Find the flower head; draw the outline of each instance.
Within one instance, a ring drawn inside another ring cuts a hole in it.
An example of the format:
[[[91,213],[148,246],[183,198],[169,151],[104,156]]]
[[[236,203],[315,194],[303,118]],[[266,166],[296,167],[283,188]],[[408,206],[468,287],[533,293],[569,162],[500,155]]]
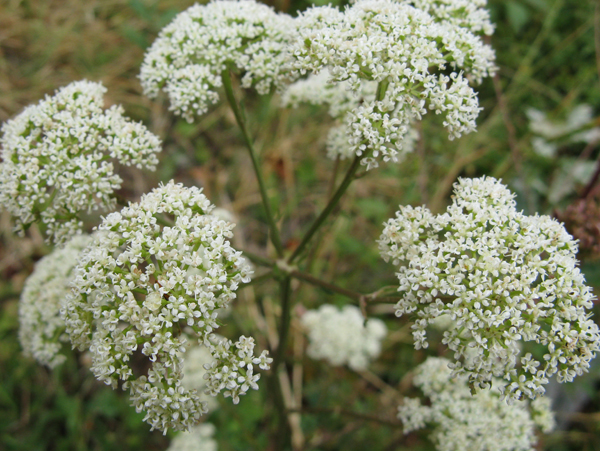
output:
[[[459,449],[468,449],[474,451],[533,451],[536,441],[535,428],[539,428],[544,432],[549,432],[555,425],[548,398],[539,398],[531,403],[521,402],[509,405],[502,401],[499,391],[484,391],[471,396],[466,377],[454,377],[446,359],[430,357],[415,370],[414,385],[419,387],[429,402],[425,406],[418,398],[405,398],[403,404],[399,408],[398,418],[402,420],[405,434],[428,426],[432,428],[430,439],[435,443],[437,451],[453,451]]]
[[[492,35],[494,30],[494,26],[491,22],[489,13],[485,8],[487,5],[487,0],[400,0],[400,2],[412,5],[428,13],[435,18],[435,21],[451,23],[467,29],[477,34]]]
[[[476,33],[481,30],[469,26],[469,21],[449,20],[429,14],[439,10],[424,2],[414,2],[428,7],[423,10],[406,2],[396,2],[392,0],[360,0],[342,12],[332,7],[313,7],[297,18],[299,38],[294,41],[291,51],[295,59],[294,66],[299,73],[318,72],[325,68],[329,69],[331,83],[345,83],[357,94],[365,82],[377,82],[376,98],[364,100],[344,117],[349,132],[349,142],[355,154],[363,157],[363,162],[368,168],[376,166],[378,156],[385,161],[397,161],[404,151],[404,138],[410,130],[410,123],[421,118],[428,108],[445,115],[444,124],[452,139],[475,129],[475,120],[480,110],[475,93],[469,84],[469,80],[478,82],[494,70],[494,52]]]
[[[205,113],[210,105],[217,103],[219,99],[217,89],[222,86],[221,74],[226,70],[234,69],[242,74],[241,83],[244,88],[255,88],[259,94],[266,94],[271,88],[280,86],[289,75],[285,69],[289,57],[285,50],[295,33],[294,21],[290,16],[275,13],[272,8],[252,0],[216,0],[206,5],[195,5],[180,14],[164,28],[145,56],[140,75],[145,94],[154,98],[162,88],[168,94],[171,104],[171,109],[191,122],[195,116]]]
[[[78,235],[66,243],[64,247],[57,249],[37,262],[33,272],[26,281],[22,292],[19,307],[19,339],[26,355],[32,356],[40,363],[52,368],[62,363],[66,358],[61,352],[64,342],[68,340],[65,330],[65,325],[60,315],[60,311],[63,306],[70,291],[69,286],[74,267],[81,252],[90,241],[90,237],[85,235]]]
[[[100,225],[93,241],[83,253],[76,268],[72,292],[63,311],[68,333],[74,346],[91,351],[92,370],[98,379],[115,388],[121,381],[123,389],[129,389],[132,401],[138,411],[146,411],[146,419],[154,428],[184,430],[195,424],[202,413],[206,412],[206,405],[195,389],[186,389],[182,381],[187,342],[183,330],[192,330],[192,336],[208,349],[215,360],[213,366],[220,367],[232,359],[243,359],[246,374],[251,374],[253,363],[268,369],[266,353],[256,359],[247,347],[232,357],[213,342],[214,331],[218,328],[217,310],[228,305],[236,296],[235,292],[241,282],[249,282],[251,272],[240,252],[234,250],[229,243],[234,225],[209,214],[214,207],[198,188],[187,188],[171,182],[143,196],[139,203],[131,204],[120,212],[109,214]],[[141,371],[131,361],[142,359],[149,368]]]
[[[253,372],[255,364],[261,369],[265,370],[269,369],[273,359],[268,357],[266,350],[258,357],[254,356],[254,338],[241,336],[237,342],[226,339],[216,339],[216,345],[210,349],[214,358],[212,363],[205,365],[207,384],[206,393],[215,396],[219,393],[223,392],[224,397],[231,397],[234,404],[239,404],[239,397],[247,392],[251,388],[257,391],[260,375]]]
[[[372,102],[375,98],[377,87],[377,83],[373,81],[362,81],[359,92],[353,92],[348,82],[332,82],[329,70],[323,70],[317,74],[311,74],[305,79],[298,80],[286,87],[282,94],[282,106],[290,106],[295,108],[301,103],[307,103],[315,105],[328,105],[330,115],[336,120],[337,124],[330,129],[327,137],[326,146],[328,157],[335,160],[336,158],[345,159],[354,158],[355,150],[352,144],[352,132],[346,120],[346,116],[352,111],[359,107],[363,102]],[[418,135],[414,128],[410,127],[403,139],[402,149],[405,154],[412,151]]]
[[[57,90],[54,96],[48,96],[37,104],[27,107],[21,114],[5,123],[2,128],[3,135],[0,140],[2,161],[0,165],[0,202],[17,220],[16,230],[22,232],[34,222],[39,221],[46,227],[47,236],[57,243],[62,243],[82,228],[79,213],[98,209],[107,210],[114,207],[113,192],[121,187],[122,179],[114,173],[113,160],[124,165],[153,169],[157,163],[156,153],[160,152],[160,140],[146,129],[142,124],[133,122],[123,116],[123,109],[119,105],[103,110],[103,96],[106,90],[100,83],[79,81]]]
[[[600,330],[590,317],[593,295],[576,264],[577,244],[560,223],[547,216],[528,216],[516,211],[514,195],[497,180],[488,177],[476,179],[458,179],[452,203],[445,214],[434,215],[425,207],[401,207],[394,218],[387,221],[379,242],[382,257],[398,266],[399,291],[403,296],[396,306],[396,315],[412,314],[416,319],[412,329],[416,348],[427,347],[426,327],[439,316],[449,314],[454,321],[443,340],[454,353],[455,360],[452,364],[456,374],[467,374],[473,388],[489,387],[492,377],[504,378],[506,395],[516,399],[526,396],[532,398],[544,393],[549,378],[557,373],[559,382],[569,381],[586,371],[600,346]],[[535,357],[530,353],[520,356],[519,344],[532,341],[544,345],[545,353]]]
[[[308,355],[315,359],[325,359],[333,366],[347,365],[354,370],[361,370],[366,369],[370,362],[379,356],[381,349],[381,341],[386,336],[387,328],[381,320],[375,319],[369,319],[365,325],[365,320],[361,313],[359,308],[350,305],[344,306],[342,310],[330,305],[323,305],[317,310],[308,310],[302,317],[302,324],[307,332],[309,340]]]

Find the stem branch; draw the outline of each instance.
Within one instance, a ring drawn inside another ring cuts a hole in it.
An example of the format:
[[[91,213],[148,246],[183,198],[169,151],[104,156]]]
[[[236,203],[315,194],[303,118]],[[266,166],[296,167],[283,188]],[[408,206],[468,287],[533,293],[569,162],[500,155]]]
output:
[[[334,194],[330,199],[325,208],[313,224],[291,256],[289,257],[288,262],[290,264],[301,255],[305,248],[312,238],[315,233],[322,225],[337,205],[350,184],[354,179],[357,171],[360,166],[361,160],[369,156],[370,151],[366,151],[363,155],[355,157],[342,182]],[[376,94],[376,101],[380,101],[384,99],[389,82],[388,80],[383,80],[378,83]]]
[[[329,201],[326,207],[312,225],[308,232],[306,233],[301,242],[289,258],[287,263],[292,263],[303,251],[312,238],[315,233],[325,221],[336,206],[352,181],[359,167],[363,156],[356,156],[339,187]]]
[[[246,146],[250,154],[257,180],[270,231],[271,240],[279,257],[282,258],[284,253],[280,235],[271,209],[262,174],[252,140],[250,138],[242,112],[239,107],[234,95],[230,73],[227,68],[222,74],[223,85],[225,90],[226,96],[235,117],[238,125],[241,130]]]

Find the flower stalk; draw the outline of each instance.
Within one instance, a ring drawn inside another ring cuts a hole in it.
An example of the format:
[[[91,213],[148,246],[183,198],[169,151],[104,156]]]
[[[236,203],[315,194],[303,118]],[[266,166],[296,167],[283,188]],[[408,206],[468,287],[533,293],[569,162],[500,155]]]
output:
[[[273,213],[270,205],[269,200],[257,155],[251,138],[248,132],[244,116],[236,100],[234,94],[230,72],[227,68],[222,74],[223,84],[228,102],[234,114],[237,123],[242,133],[244,141],[249,152],[259,187],[261,197],[270,231],[270,237],[273,244],[279,257],[283,257],[284,253],[279,231],[275,221]]]

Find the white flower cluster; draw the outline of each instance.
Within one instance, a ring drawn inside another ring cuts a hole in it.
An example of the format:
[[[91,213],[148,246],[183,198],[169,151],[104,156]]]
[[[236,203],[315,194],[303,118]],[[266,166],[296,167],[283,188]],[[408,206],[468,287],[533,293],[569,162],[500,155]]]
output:
[[[476,33],[482,33],[489,36],[494,33],[494,27],[490,20],[489,12],[485,8],[487,5],[487,0],[399,0],[404,3],[412,5],[426,12],[435,17],[437,21],[449,22],[462,27],[467,28]]]
[[[387,328],[381,320],[375,319],[370,319],[366,322],[359,308],[351,305],[344,306],[341,311],[335,306],[326,304],[321,306],[318,310],[310,310],[304,313],[301,321],[308,334],[309,342],[307,353],[312,359],[325,359],[333,366],[347,365],[354,370],[365,370],[370,362],[378,357],[381,351],[381,342],[387,333]]]
[[[287,87],[282,94],[282,106],[296,108],[301,103],[307,103],[315,105],[321,105],[325,104],[329,106],[329,115],[341,123],[331,128],[328,134],[326,146],[328,157],[335,160],[338,156],[342,159],[352,158],[355,154],[354,150],[349,143],[349,131],[343,119],[346,114],[353,109],[358,107],[362,101],[372,101],[375,97],[377,83],[367,81],[361,84],[361,93],[354,93],[347,82],[333,83],[329,81],[331,77],[328,70],[323,70],[317,74],[311,74],[305,79],[298,80]]]
[[[560,145],[571,143],[583,142],[588,143],[600,140],[600,127],[591,127],[593,116],[593,110],[591,106],[586,104],[582,104],[575,107],[568,115],[565,121],[561,122],[549,120],[546,113],[533,108],[526,109],[526,114],[530,120],[529,127],[532,132],[536,135],[532,140],[532,144],[535,151],[540,155],[550,158],[554,157]]]
[[[168,94],[172,110],[191,122],[195,115],[201,115],[220,98],[216,90],[223,85],[221,75],[225,70],[235,69],[242,73],[241,83],[244,88],[254,87],[260,94],[265,94],[273,87],[279,87],[289,77],[287,46],[295,34],[295,22],[290,16],[275,13],[272,8],[252,0],[216,0],[206,5],[197,4],[180,14],[164,28],[145,56],[140,75],[145,94],[154,98],[162,88]]]
[[[287,87],[282,94],[282,106],[296,108],[301,103],[307,103],[315,105],[321,105],[325,104],[329,106],[329,113],[339,124],[330,129],[327,139],[326,146],[328,157],[332,159],[348,159],[355,157],[355,151],[351,144],[351,133],[345,121],[345,116],[351,111],[359,107],[362,102],[372,102],[375,98],[377,83],[373,81],[362,81],[359,93],[352,91],[348,82],[342,82],[334,83],[330,81],[331,77],[328,70],[323,70],[317,74],[311,74],[305,79],[298,80]],[[411,152],[414,148],[418,135],[415,129],[411,127],[403,139],[403,149],[405,153]]]
[[[272,361],[265,350],[258,358],[254,356],[254,338],[242,336],[234,344],[231,340],[225,339],[217,340],[216,345],[210,349],[214,358],[213,363],[205,365],[207,384],[206,393],[214,396],[222,392],[225,397],[231,397],[234,404],[239,403],[239,396],[244,394],[251,388],[257,391],[258,387],[257,382],[260,378],[260,374],[254,374],[253,364],[264,370],[269,369]]]
[[[349,111],[357,107],[363,100],[370,101],[375,99],[377,83],[373,81],[366,81],[360,84],[360,92],[353,92],[348,82],[341,82],[335,83],[330,81],[331,77],[329,70],[325,69],[316,74],[311,74],[305,79],[298,80],[286,87],[282,94],[282,98],[281,102],[284,107],[290,106],[295,108],[301,103],[307,103],[315,105],[323,105],[325,104],[329,106],[329,113],[332,117],[337,119],[341,118]]]
[[[106,90],[100,83],[79,81],[57,90],[54,96],[48,96],[36,105],[31,105],[15,118],[6,122],[2,127],[0,177],[0,202],[17,220],[16,230],[21,233],[34,222],[38,221],[45,225],[47,235],[57,243],[62,243],[82,228],[78,214],[98,209],[108,210],[114,206],[113,192],[121,187],[122,179],[114,173],[113,160],[125,165],[154,169],[158,161],[156,155],[160,151],[161,141],[141,124],[133,122],[123,116],[123,107],[116,106],[103,110],[103,96]]]
[[[202,424],[192,427],[189,432],[182,432],[177,434],[171,442],[167,451],[217,451],[218,447],[217,442],[213,439],[216,430],[214,425],[210,423],[202,423]]]
[[[65,244],[64,248],[56,249],[36,263],[33,273],[29,276],[24,285],[19,304],[19,339],[25,354],[33,357],[40,363],[49,367],[53,368],[65,361],[65,357],[61,352],[64,342],[68,342],[64,322],[60,316],[60,311],[70,290],[69,285],[72,275],[72,271],[82,250],[90,242],[90,237],[85,235],[78,235]]]
[[[72,294],[68,297],[63,313],[67,330],[74,346],[91,351],[92,370],[98,379],[115,388],[122,382],[122,388],[130,390],[131,399],[137,410],[146,412],[146,419],[153,428],[183,430],[195,424],[207,408],[195,389],[187,391],[182,383],[183,360],[186,349],[186,339],[183,330],[189,330],[211,353],[216,362],[211,365],[221,368],[233,360],[244,360],[240,377],[226,380],[228,393],[242,394],[247,388],[246,374],[251,376],[255,387],[258,376],[252,374],[252,365],[268,368],[270,360],[264,351],[260,357],[252,356],[248,338],[242,337],[232,348],[241,350],[233,356],[224,351],[221,342],[213,345],[214,332],[218,327],[217,310],[228,305],[240,283],[249,281],[251,272],[240,252],[234,250],[229,243],[234,225],[208,214],[214,208],[198,188],[187,188],[171,182],[143,196],[139,203],[131,204],[120,212],[109,214],[100,225],[92,243],[83,252],[74,273]],[[223,371],[210,371],[208,384],[214,396],[218,390],[211,378],[220,378]],[[133,363],[141,360],[150,368],[144,369]]]
[[[536,436],[535,431],[536,427],[547,433],[555,426],[549,398],[539,398],[532,402],[519,402],[508,406],[502,399],[498,391],[483,391],[471,396],[466,377],[454,377],[446,359],[430,357],[415,370],[414,385],[419,387],[430,402],[424,406],[418,398],[405,398],[403,405],[399,407],[398,418],[403,422],[405,434],[428,426],[432,428],[430,436],[438,451],[453,451],[466,448],[471,451],[535,451]]]
[[[514,195],[496,179],[485,178],[461,179],[455,185],[453,200],[446,213],[435,216],[425,207],[401,207],[394,218],[387,221],[379,242],[382,257],[398,266],[399,290],[404,296],[396,305],[396,316],[413,313],[416,317],[413,332],[416,349],[427,347],[426,326],[440,316],[449,314],[454,321],[442,340],[454,352],[455,361],[452,365],[456,374],[467,374],[473,388],[488,388],[493,377],[504,377],[506,396],[518,399],[523,395],[533,398],[544,393],[548,378],[557,373],[559,382],[566,382],[588,370],[591,361],[600,347],[600,330],[591,318],[593,294],[576,265],[577,244],[560,223],[547,216],[528,216],[516,211]],[[541,358],[534,358],[531,353],[519,356],[519,344],[530,340],[546,347],[546,351]]]
[[[412,121],[420,119],[427,111],[426,106],[437,113],[445,113],[444,125],[450,133],[450,139],[475,130],[475,120],[480,110],[475,92],[468,81],[479,82],[494,70],[494,53],[490,46],[484,44],[478,32],[491,32],[491,28],[475,23],[475,14],[466,14],[464,20],[446,20],[445,15],[451,8],[434,7],[430,2],[416,2],[420,6],[426,6],[426,10],[415,7],[408,2],[398,2],[391,0],[360,0],[343,12],[333,7],[314,7],[301,14],[297,21],[298,36],[290,51],[295,58],[294,67],[298,73],[318,73],[324,68],[329,68],[332,83],[346,83],[353,92],[360,93],[364,82],[376,82],[378,87],[374,100],[363,102],[348,112],[345,118],[352,150],[359,156],[364,155],[363,162],[369,168],[377,165],[377,158],[381,156],[384,161],[397,161],[404,149],[403,145]],[[442,71],[453,70],[447,75]],[[440,16],[430,15],[427,10]],[[433,2],[440,5],[446,2]]]

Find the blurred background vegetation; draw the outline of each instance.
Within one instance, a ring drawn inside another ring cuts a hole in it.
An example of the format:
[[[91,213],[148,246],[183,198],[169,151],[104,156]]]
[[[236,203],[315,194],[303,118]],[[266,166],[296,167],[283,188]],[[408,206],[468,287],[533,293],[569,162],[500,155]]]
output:
[[[573,227],[570,231],[588,244],[580,258],[589,284],[600,289],[599,249],[600,217],[594,180],[599,154],[598,141],[577,142],[569,137],[600,124],[600,8],[594,0],[487,0],[497,28],[491,42],[497,53],[498,75],[479,86],[481,112],[478,132],[450,142],[439,118],[430,113],[420,126],[422,137],[415,152],[402,163],[385,165],[355,182],[304,263],[304,270],[352,289],[367,293],[395,283],[394,270],[379,258],[376,243],[384,221],[393,215],[399,204],[426,204],[437,212],[446,206],[456,177],[488,175],[501,178],[518,194],[518,204],[525,212],[556,215]],[[264,217],[250,164],[231,113],[223,104],[190,125],[168,113],[165,100],[150,101],[143,96],[137,76],[144,52],[164,25],[194,2],[185,0],[0,0],[0,123],[56,89],[78,79],[102,81],[108,89],[107,102],[122,104],[130,117],[143,122],[165,141],[158,173],[126,172],[123,194],[133,201],[160,182],[174,178],[189,185],[202,186],[212,202],[238,216],[236,246],[261,254],[266,244]],[[34,227],[24,239],[13,236],[8,215],[0,215],[0,450],[164,450],[170,437],[151,431],[129,404],[125,395],[98,384],[86,367],[86,356],[73,353],[65,365],[52,372],[23,357],[17,338],[19,293],[35,262],[50,250]],[[407,321],[393,317],[391,306],[375,305],[369,311],[385,320],[390,331],[383,353],[368,372],[360,374],[303,358],[303,336],[294,323],[288,364],[295,391],[308,411],[300,418],[307,450],[358,450],[433,449],[423,433],[404,435],[395,422],[398,393],[410,394],[409,372],[429,354],[443,353],[443,348],[415,352]],[[245,101],[275,208],[278,212],[287,248],[293,249],[306,226],[323,205],[335,174],[345,170],[325,158],[324,141],[330,122],[325,110],[309,107],[293,111],[279,109],[277,95],[260,98],[249,93]],[[570,384],[550,387],[559,426],[556,432],[540,438],[539,450],[600,450],[600,362],[596,362],[591,373]],[[207,419],[216,425],[220,450],[270,450],[272,407],[266,403],[265,377],[259,391],[248,395],[234,408],[228,399]],[[267,283],[243,289],[223,334],[234,336],[248,330],[257,336],[261,349],[266,347],[269,324],[278,315],[276,284]],[[531,107],[547,113],[549,120],[564,121],[578,104],[589,104],[594,114],[589,122],[550,140],[554,150],[546,154],[535,149],[527,111]],[[293,287],[297,312],[326,302],[344,305],[349,300],[310,286],[297,284]],[[292,14],[311,5],[309,0],[269,0],[275,8]],[[262,329],[253,332],[257,319]]]

